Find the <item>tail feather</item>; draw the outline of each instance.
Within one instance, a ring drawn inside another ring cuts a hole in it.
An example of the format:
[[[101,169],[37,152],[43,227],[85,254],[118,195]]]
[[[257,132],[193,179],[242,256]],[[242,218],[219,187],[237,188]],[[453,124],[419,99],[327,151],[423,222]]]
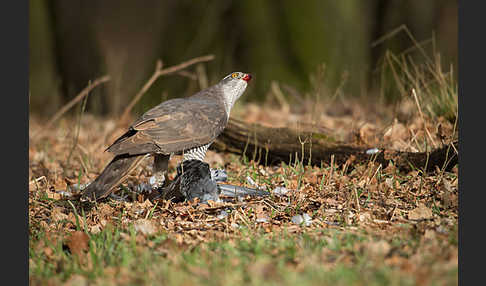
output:
[[[105,168],[99,176],[83,190],[82,197],[92,200],[97,200],[103,198],[107,196],[112,192],[114,188],[118,186],[126,177],[138,164],[144,157],[144,155],[135,155],[131,156],[127,155],[116,155],[112,160]]]

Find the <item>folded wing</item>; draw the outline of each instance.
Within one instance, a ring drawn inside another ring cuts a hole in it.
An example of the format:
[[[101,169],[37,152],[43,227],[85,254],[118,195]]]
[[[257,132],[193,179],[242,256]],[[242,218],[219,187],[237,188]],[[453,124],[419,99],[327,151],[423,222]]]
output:
[[[216,138],[223,130],[227,122],[227,117],[223,103],[212,98],[200,97],[193,97],[189,99],[179,98],[166,101],[143,114],[138,120],[134,122],[127,132],[117,139],[107,150],[117,155],[122,154],[127,154],[132,155],[150,153],[161,153],[165,154],[178,153],[203,145],[213,142]]]

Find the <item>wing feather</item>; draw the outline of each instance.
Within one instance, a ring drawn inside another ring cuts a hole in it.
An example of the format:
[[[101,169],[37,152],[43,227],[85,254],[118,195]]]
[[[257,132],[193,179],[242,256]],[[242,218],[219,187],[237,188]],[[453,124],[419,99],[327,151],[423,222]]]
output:
[[[223,103],[219,100],[202,96],[194,96],[190,98],[179,98],[166,101],[151,109],[142,115],[138,120],[133,123],[128,132],[123,135],[112,144],[107,150],[116,154],[120,154],[127,153],[131,155],[154,152],[167,154],[176,153],[213,142],[216,138],[223,130],[228,120]]]

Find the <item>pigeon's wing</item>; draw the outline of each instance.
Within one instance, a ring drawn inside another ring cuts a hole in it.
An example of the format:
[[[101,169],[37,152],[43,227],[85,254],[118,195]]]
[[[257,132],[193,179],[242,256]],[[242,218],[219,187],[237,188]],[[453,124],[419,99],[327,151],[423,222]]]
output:
[[[186,98],[182,98],[169,100],[149,110],[133,123],[129,131],[116,140],[107,150],[113,153],[118,154],[128,153],[129,155],[154,152],[167,154],[180,152],[213,142],[216,138],[223,130],[227,122],[227,117],[223,103],[213,98],[198,97]]]

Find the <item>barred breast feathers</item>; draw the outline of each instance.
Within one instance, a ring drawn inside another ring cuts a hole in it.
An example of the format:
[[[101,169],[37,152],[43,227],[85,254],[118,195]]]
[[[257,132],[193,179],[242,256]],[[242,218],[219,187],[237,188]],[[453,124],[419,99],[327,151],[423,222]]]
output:
[[[191,160],[193,159],[201,161],[203,161],[207,152],[208,149],[211,144],[211,143],[205,145],[193,148],[184,152],[183,157],[183,161]]]

